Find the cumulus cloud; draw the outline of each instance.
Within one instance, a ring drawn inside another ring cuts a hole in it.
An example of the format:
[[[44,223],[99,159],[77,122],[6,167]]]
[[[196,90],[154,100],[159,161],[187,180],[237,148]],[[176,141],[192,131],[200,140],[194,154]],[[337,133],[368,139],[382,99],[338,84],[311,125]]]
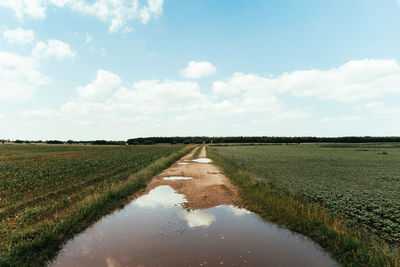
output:
[[[12,44],[26,45],[32,43],[35,39],[35,34],[33,30],[26,30],[19,28],[18,28],[14,30],[7,30],[3,32],[3,36],[5,40]]]
[[[121,78],[117,75],[107,71],[103,70],[98,70],[96,79],[92,82],[85,86],[81,87],[77,87],[76,90],[78,93],[80,99],[91,100],[103,99],[106,97],[121,84]]]
[[[7,101],[23,101],[32,97],[36,91],[36,87],[48,83],[50,80],[39,71],[39,62],[34,59],[29,57],[25,57],[8,52],[0,51],[0,100]]]
[[[169,80],[162,82],[154,80],[145,80],[133,84],[132,89],[123,88],[116,92],[115,96],[117,101],[118,101],[124,106],[132,110],[144,113],[159,113],[176,112],[184,110],[193,109],[206,100],[206,96],[200,92],[200,89],[197,83],[193,82],[177,81],[173,81]]]
[[[273,95],[277,90],[273,86],[273,81],[269,79],[260,77],[254,74],[234,73],[234,75],[225,81],[215,81],[213,84],[213,92],[218,95],[231,96],[239,95],[241,93],[246,93],[256,95]]]
[[[400,93],[400,67],[395,60],[367,60],[351,61],[339,67],[328,70],[317,70],[295,71],[291,73],[286,73],[276,78],[265,78],[250,74],[236,73],[231,78],[226,81],[218,81],[214,83],[213,88],[214,93],[221,95],[236,95],[245,92],[247,93],[252,92],[258,94],[269,94],[273,92],[279,93],[288,92],[294,96],[299,97],[309,97],[339,101],[344,102],[350,102],[378,98],[387,95]]]
[[[44,19],[46,16],[46,10],[49,5],[52,5],[60,8],[63,7],[67,7],[76,12],[94,16],[110,24],[109,28],[109,32],[116,32],[123,28],[130,29],[127,26],[128,22],[135,19],[141,20],[144,25],[151,19],[159,16],[163,10],[163,0],[147,0],[145,5],[145,0],[98,0],[94,1],[76,0],[0,0],[0,6],[7,7],[13,10],[17,18],[22,20],[26,15],[37,19]]]
[[[45,1],[41,0],[0,0],[0,6],[6,7],[11,9],[15,12],[15,16],[20,20],[22,20],[25,15],[27,15],[33,18],[38,19],[44,19],[46,16],[45,12],[46,10]]]
[[[186,78],[196,79],[214,74],[216,71],[216,67],[214,66],[209,62],[205,61],[201,62],[190,61],[187,67],[187,68],[184,69],[180,71],[181,76],[182,76]]]
[[[71,134],[82,132],[89,138],[106,138],[105,133],[116,137],[129,138],[133,136],[210,135],[352,135],[381,134],[393,132],[393,123],[400,121],[400,111],[398,106],[388,106],[378,98],[399,95],[398,83],[399,68],[396,62],[391,60],[363,60],[349,62],[338,68],[327,70],[296,71],[291,73],[286,73],[276,78],[265,78],[255,74],[235,73],[223,80],[215,81],[211,92],[200,87],[196,81],[162,80],[143,80],[130,84],[124,83],[118,75],[105,70],[99,70],[95,79],[86,85],[77,88],[77,97],[67,102],[58,109],[52,110],[44,109],[26,113],[28,117],[39,118],[43,125],[52,125],[59,123],[61,128],[75,129]],[[298,103],[292,107],[287,100],[291,101],[298,97],[312,99],[313,105]],[[319,102],[314,99],[331,100],[330,108],[324,109],[325,102]],[[60,135],[64,134],[66,138],[72,138],[62,130]],[[374,102],[365,103],[365,99],[374,99]],[[354,101],[357,101],[358,109],[354,110]],[[383,126],[371,129],[371,124]],[[382,117],[387,118],[386,124],[382,124]],[[338,127],[331,127],[333,122]]]
[[[203,92],[198,83],[193,81],[155,80],[143,80],[130,85],[122,83],[118,75],[104,70],[99,70],[95,79],[87,85],[76,88],[78,94],[77,98],[69,101],[56,110],[43,109],[24,113],[28,117],[40,119],[40,123],[51,125],[60,124],[62,128],[80,129],[92,138],[104,138],[105,132],[114,131],[116,135],[127,138],[133,135],[174,135],[178,133],[183,135],[220,134],[230,135],[235,134],[245,134],[258,129],[253,134],[265,134],[265,127],[272,128],[276,125],[285,122],[296,121],[300,124],[302,119],[309,117],[309,113],[305,111],[288,109],[273,95],[256,96],[251,94],[220,100],[213,94]],[[66,134],[65,130],[62,134]]]
[[[69,44],[63,42],[58,40],[48,40],[46,44],[45,42],[40,42],[36,44],[32,52],[32,54],[35,58],[44,59],[48,59],[53,57],[57,59],[58,60],[62,60],[68,58],[72,58],[72,59],[76,57],[77,53],[70,48]]]

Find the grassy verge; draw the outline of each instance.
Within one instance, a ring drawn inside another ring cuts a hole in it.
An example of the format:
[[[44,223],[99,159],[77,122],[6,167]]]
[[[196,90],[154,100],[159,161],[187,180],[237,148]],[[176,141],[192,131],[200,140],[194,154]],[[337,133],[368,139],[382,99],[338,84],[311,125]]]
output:
[[[0,260],[0,266],[44,266],[48,260],[56,256],[63,243],[85,229],[101,217],[124,205],[128,197],[137,191],[145,187],[148,182],[152,177],[165,169],[181,157],[189,152],[193,147],[189,146],[179,151],[161,158],[135,173],[125,180],[119,183],[111,184],[107,190],[88,196],[82,201],[63,214],[59,214],[51,220],[45,221],[31,228],[27,228],[22,231],[13,233],[7,245],[8,249],[7,253],[3,254]]]
[[[199,153],[200,154],[203,147],[204,146],[199,146],[196,150],[194,154],[192,155],[191,159],[197,159],[199,157]]]
[[[302,196],[285,191],[271,183],[268,183],[263,180],[256,180],[254,176],[244,167],[237,166],[234,161],[225,159],[210,148],[208,150],[208,157],[213,159],[214,163],[221,167],[227,177],[229,177],[241,190],[241,195],[244,205],[250,210],[258,214],[265,219],[286,227],[291,230],[305,235],[309,237],[330,253],[332,257],[345,266],[400,266],[400,255],[398,251],[394,250],[384,241],[366,232],[354,228],[350,226],[342,218],[336,218],[325,208],[318,204],[312,203],[306,200]]]

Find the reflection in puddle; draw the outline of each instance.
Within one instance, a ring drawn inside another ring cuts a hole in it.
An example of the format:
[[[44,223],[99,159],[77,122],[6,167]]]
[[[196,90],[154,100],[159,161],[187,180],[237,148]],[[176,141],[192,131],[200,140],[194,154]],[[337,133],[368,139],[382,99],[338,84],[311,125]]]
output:
[[[229,205],[223,205],[204,210],[186,210],[182,204],[187,201],[184,195],[176,193],[171,187],[164,185],[151,190],[148,194],[138,198],[127,205],[123,209],[103,218],[91,228],[68,242],[51,266],[177,266],[202,265],[215,266],[220,264],[238,266],[244,265],[257,266],[337,266],[334,262],[309,240],[305,237],[280,228],[273,224],[263,222],[258,216],[246,210]]]
[[[201,227],[207,227],[211,225],[216,219],[214,215],[198,210],[194,210],[189,212],[184,213],[183,217],[184,219],[187,223],[190,228]]]
[[[180,162],[176,164],[180,165],[188,165],[191,163],[183,162]]]
[[[207,158],[199,158],[195,160],[191,160],[194,162],[204,163],[208,163],[212,162],[212,160]]]
[[[147,208],[168,207],[175,206],[187,202],[187,201],[184,195],[175,193],[175,191],[169,186],[164,185],[156,188],[150,191],[149,194],[140,197],[134,201],[130,203],[127,207],[131,206],[135,206],[143,208]],[[126,209],[124,207],[123,211]]]
[[[190,180],[194,178],[192,177],[176,176],[173,176],[169,177],[164,177],[163,180],[171,180],[169,181],[178,180]]]

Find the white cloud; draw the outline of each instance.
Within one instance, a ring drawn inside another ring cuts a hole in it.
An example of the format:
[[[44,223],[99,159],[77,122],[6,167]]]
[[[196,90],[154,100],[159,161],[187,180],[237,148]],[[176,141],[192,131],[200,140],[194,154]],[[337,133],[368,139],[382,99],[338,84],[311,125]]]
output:
[[[85,43],[86,44],[88,44],[93,40],[93,36],[89,34],[86,34]]]
[[[148,0],[148,6],[141,9],[139,15],[142,20],[142,24],[146,24],[152,16],[157,16],[162,13],[163,1],[164,0]]]
[[[147,0],[147,6],[143,4],[143,1],[135,0],[131,1],[121,0],[112,0],[114,1],[100,0],[90,3],[80,0],[71,0],[69,5],[71,9],[80,13],[91,15],[95,16],[104,21],[110,23],[109,32],[113,33],[118,31],[122,28],[129,28],[127,25],[130,20],[139,19],[145,24],[152,18],[159,16],[162,12],[163,0]]]
[[[291,73],[286,73],[276,78],[265,78],[250,74],[236,73],[229,80],[224,82],[218,81],[214,83],[213,89],[214,93],[221,95],[236,95],[242,92],[252,92],[259,95],[288,92],[297,97],[312,97],[322,99],[326,99],[344,102],[350,102],[377,98],[392,94],[400,94],[400,67],[395,60],[367,60],[351,61],[339,67],[325,71],[319,70],[295,71]]]
[[[260,77],[256,75],[252,74],[236,73],[225,82],[219,81],[215,81],[213,84],[213,92],[218,95],[231,96],[239,95],[241,93],[250,93],[254,95],[267,95],[271,96],[277,91],[272,85],[273,81],[269,79]]]
[[[45,12],[46,10],[45,1],[41,0],[0,0],[0,6],[6,7],[12,9],[15,13],[16,17],[20,20],[22,20],[25,15],[31,16],[32,18],[39,19],[44,19],[46,16]]]
[[[321,121],[321,122],[326,123],[356,123],[362,121],[366,119],[366,117],[362,116],[340,116],[342,117],[337,117],[323,118]]]
[[[25,113],[26,117],[36,121],[35,129],[42,129],[46,125],[60,125],[60,135],[53,137],[68,139],[81,132],[88,139],[113,137],[123,139],[138,136],[207,135],[372,135],[385,135],[394,131],[393,125],[400,125],[400,108],[396,106],[387,106],[382,101],[363,104],[363,99],[390,96],[397,94],[398,64],[394,61],[365,60],[349,62],[338,68],[325,71],[317,70],[287,73],[275,78],[266,78],[253,74],[236,73],[224,80],[214,82],[212,92],[206,93],[196,81],[158,80],[144,80],[129,84],[123,83],[118,75],[104,70],[99,70],[95,79],[88,84],[77,88],[77,97],[67,102],[58,109],[43,109]],[[292,102],[297,97],[310,98],[313,103],[300,101]],[[326,103],[317,99],[333,99],[325,108]],[[360,101],[356,111],[354,105],[351,101]],[[282,94],[286,91],[292,95]],[[378,84],[382,85],[378,91]],[[68,133],[68,129],[75,130]],[[295,107],[289,103],[295,103]]]
[[[72,2],[71,0],[48,0],[48,2],[58,7],[64,7],[67,3]],[[44,1],[43,1],[41,2],[46,2]]]
[[[35,59],[14,54],[8,52],[0,51],[0,100],[7,101],[11,100],[14,101],[23,101],[32,97],[36,91],[36,87],[42,85],[46,84],[50,81],[47,77],[40,73],[39,68],[39,63]]]
[[[129,109],[143,113],[159,113],[178,112],[184,110],[193,109],[207,99],[200,91],[198,84],[194,82],[172,81],[167,81],[163,82],[151,80],[145,80],[133,84],[133,90],[130,90],[123,88],[116,92],[115,96],[117,100],[121,102],[125,107],[129,107]]]
[[[356,110],[359,110],[371,112],[375,115],[387,117],[392,117],[399,118],[400,120],[400,105],[394,106],[388,105],[383,102],[378,102],[374,101],[376,102],[370,102],[366,104],[356,107]]]
[[[216,71],[216,67],[211,64],[211,63],[206,61],[200,62],[190,61],[187,67],[187,68],[184,69],[180,71],[181,76],[188,78],[196,79],[214,74]]]
[[[59,131],[66,139],[73,138],[74,134],[84,132],[88,138],[106,138],[105,133],[114,132],[116,136],[123,136],[122,139],[140,135],[211,135],[260,134],[267,134],[266,129],[282,129],[275,126],[284,122],[290,125],[302,123],[311,114],[302,110],[292,110],[287,108],[273,95],[258,96],[247,93],[240,96],[222,100],[218,100],[215,95],[202,92],[197,82],[191,81],[178,81],[168,80],[164,81],[150,80],[141,81],[128,85],[122,83],[118,75],[99,69],[96,79],[87,85],[77,88],[78,97],[64,104],[57,110],[40,110],[25,113],[26,117],[30,117],[41,125],[60,125],[61,129],[75,129],[67,136],[69,130]],[[37,129],[43,126],[36,125]],[[275,130],[274,134],[280,133]]]
[[[26,45],[33,42],[35,39],[35,34],[33,30],[26,30],[19,28],[18,28],[14,30],[7,30],[3,32],[3,36],[5,40],[12,44]]]
[[[84,14],[92,15],[110,24],[109,28],[109,32],[116,32],[123,28],[131,29],[127,25],[129,21],[136,19],[141,20],[144,25],[151,19],[159,16],[163,10],[163,0],[146,0],[147,6],[144,0],[98,0],[94,1],[76,0],[0,0],[0,6],[6,7],[12,9],[15,13],[16,17],[21,20],[26,16],[29,16],[36,19],[44,19],[46,16],[46,10],[49,5],[52,5],[60,8],[67,7],[74,11]]]
[[[48,40],[47,43],[41,42],[37,43],[32,52],[32,55],[36,58],[44,59],[48,59],[53,57],[57,59],[58,60],[62,60],[66,58],[72,58],[72,59],[76,57],[76,52],[72,50],[68,44],[58,40]]]
[[[90,100],[103,99],[111,94],[115,90],[116,90],[121,83],[121,80],[119,76],[110,72],[103,70],[98,70],[96,80],[83,87],[77,87],[76,90],[78,93],[80,99]]]

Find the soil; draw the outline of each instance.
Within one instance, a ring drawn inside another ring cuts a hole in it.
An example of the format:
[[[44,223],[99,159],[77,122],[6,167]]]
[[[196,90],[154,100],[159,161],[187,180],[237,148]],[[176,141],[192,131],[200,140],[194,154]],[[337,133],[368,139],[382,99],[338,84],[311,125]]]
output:
[[[178,193],[185,195],[188,202],[187,207],[193,209],[206,209],[220,205],[233,205],[240,206],[240,200],[237,188],[231,184],[230,180],[222,174],[218,167],[211,163],[201,163],[189,161],[194,153],[195,150],[184,156],[169,168],[164,171],[160,174],[154,177],[147,187],[143,195],[152,189],[161,185],[169,185]],[[173,181],[163,180],[164,177],[170,177],[175,176],[193,177],[193,180],[177,180]],[[206,158],[206,150],[204,146],[198,158]],[[186,162],[191,164],[184,165],[176,164]]]

